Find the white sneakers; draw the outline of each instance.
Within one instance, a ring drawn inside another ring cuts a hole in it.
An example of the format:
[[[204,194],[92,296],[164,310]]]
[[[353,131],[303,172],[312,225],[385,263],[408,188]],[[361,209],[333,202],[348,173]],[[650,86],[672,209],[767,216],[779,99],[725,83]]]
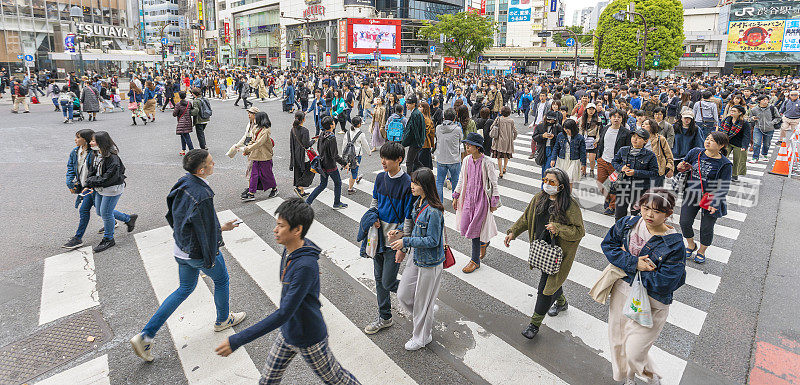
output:
[[[406,342],[405,347],[406,351],[415,351],[420,349],[424,347],[432,341],[432,337],[425,342],[425,344],[421,344],[417,342],[412,339]]]
[[[140,333],[130,339],[130,343],[135,351],[135,354],[147,362],[151,362],[154,358],[152,354],[152,340],[149,342],[145,342],[143,333]]]
[[[243,321],[246,317],[246,312],[240,312],[238,313],[230,313],[227,320],[223,322],[215,322],[214,329],[215,332],[220,332],[238,324]]]

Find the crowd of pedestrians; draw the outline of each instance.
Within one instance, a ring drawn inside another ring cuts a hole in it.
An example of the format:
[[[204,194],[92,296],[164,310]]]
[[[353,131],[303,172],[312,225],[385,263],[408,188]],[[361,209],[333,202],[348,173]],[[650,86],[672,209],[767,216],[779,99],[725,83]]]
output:
[[[377,308],[375,318],[364,326],[365,334],[374,334],[394,325],[390,292],[412,317],[412,335],[404,347],[411,352],[430,344],[443,270],[448,262],[444,200],[450,200],[455,219],[453,230],[470,243],[469,262],[460,268],[464,274],[478,274],[492,238],[505,231],[505,246],[527,231],[532,260],[545,259],[557,247],[560,261],[554,270],[541,269],[531,320],[521,335],[533,340],[545,320],[569,309],[563,288],[585,232],[578,190],[590,188],[604,193],[604,213],[615,218],[601,245],[609,264],[593,289],[595,299],[608,305],[613,378],[631,385],[636,375],[657,384],[662,374],[647,352],[661,332],[674,294],[685,282],[687,260],[702,264],[713,241],[715,221],[727,214],[727,192],[752,163],[767,155],[774,131],[787,141],[800,123],[799,83],[792,78],[724,77],[576,81],[525,75],[432,74],[395,77],[321,71],[210,70],[174,72],[133,74],[127,95],[133,125],[155,121],[154,109],[172,104],[186,175],[171,189],[167,218],[174,231],[174,255],[180,271],[180,288],[169,297],[131,343],[137,355],[152,361],[151,345],[157,330],[194,288],[200,270],[214,280],[218,332],[239,323],[246,315],[228,311],[228,274],[220,248],[223,232],[237,227],[237,222],[218,223],[211,198],[214,194],[208,179],[215,166],[203,131],[212,123],[209,97],[240,100],[247,112],[243,136],[226,154],[247,156],[249,185],[240,198],[252,202],[260,189],[273,198],[279,193],[273,167],[290,167],[294,197],[278,207],[275,240],[285,247],[281,265],[283,288],[279,310],[223,342],[216,351],[223,356],[277,328],[282,329],[269,354],[262,383],[277,383],[290,359],[299,351],[325,383],[358,383],[355,377],[337,363],[327,344],[327,332],[319,308],[319,248],[305,236],[313,224],[315,199],[333,182],[333,210],[349,207],[340,199],[346,176],[348,194],[353,194],[364,158],[377,151],[383,169],[375,178],[371,204],[361,220],[358,241],[363,242],[361,255],[373,259]],[[115,219],[133,231],[137,217],[114,210],[126,184],[120,151],[106,132],[79,129],[67,168],[67,186],[77,197],[79,229],[64,247],[80,247],[93,204],[104,222],[104,235],[95,252],[113,246]],[[530,156],[541,169],[542,181],[522,215],[509,229],[499,229],[493,214],[502,205],[499,182],[505,176],[523,130],[531,134]],[[73,116],[75,97],[91,122],[96,119],[104,100],[115,100],[117,84],[99,77],[71,78],[65,87],[52,86],[55,107]],[[633,280],[644,285],[653,311],[649,326],[622,313]],[[293,122],[290,127],[273,127],[268,114],[251,105],[250,96],[264,100],[276,96]],[[289,130],[289,160],[275,161],[273,130]],[[693,224],[700,215],[699,243],[695,238]],[[680,212],[678,227],[671,224],[670,216]],[[194,147],[189,133],[196,133],[199,149]],[[321,178],[309,194],[316,175]]]

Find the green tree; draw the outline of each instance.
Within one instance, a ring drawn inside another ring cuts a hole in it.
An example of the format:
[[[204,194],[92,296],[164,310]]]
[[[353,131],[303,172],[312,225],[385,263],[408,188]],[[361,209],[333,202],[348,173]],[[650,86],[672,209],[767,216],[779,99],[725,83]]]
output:
[[[476,61],[479,55],[487,48],[493,46],[493,36],[497,28],[495,23],[475,12],[461,12],[454,14],[437,15],[438,21],[433,23],[426,21],[424,26],[419,30],[419,35],[427,40],[439,41],[440,34],[444,34],[446,40],[442,45],[444,54],[464,61],[464,69],[468,68],[469,64]]]
[[[595,35],[603,38],[594,40],[594,48],[595,61],[603,68],[607,68],[617,71],[623,70],[629,72],[637,69],[637,56],[642,49],[644,33],[644,29],[640,17],[635,16],[634,22],[629,22],[627,16],[625,21],[618,21],[612,16],[620,10],[626,10],[628,3],[634,2],[636,12],[642,14],[646,20],[648,29],[647,50],[651,52],[645,57],[645,69],[649,70],[654,69],[663,70],[673,68],[678,65],[679,60],[683,53],[683,6],[680,0],[616,0],[605,8],[600,17]],[[653,59],[656,50],[661,55],[658,68],[653,67]],[[641,39],[637,42],[637,30]]]
[[[591,31],[584,33],[582,26],[569,26],[565,28],[572,31],[578,35],[585,35],[583,36],[578,36],[577,39],[578,42],[581,47],[587,47],[592,44],[593,38],[591,35],[595,31]],[[559,47],[566,47],[566,39],[573,36],[570,34],[566,34],[562,35],[562,32],[553,32],[552,41]]]

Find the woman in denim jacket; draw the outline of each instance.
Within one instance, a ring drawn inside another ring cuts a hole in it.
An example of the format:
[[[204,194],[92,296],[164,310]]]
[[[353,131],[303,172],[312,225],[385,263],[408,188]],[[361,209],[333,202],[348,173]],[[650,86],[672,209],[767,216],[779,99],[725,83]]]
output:
[[[80,219],[78,228],[74,236],[65,244],[61,247],[72,250],[84,245],[82,239],[88,225],[92,208],[94,203],[94,191],[84,191],[84,187],[89,174],[90,165],[94,163],[94,159],[96,155],[89,145],[94,135],[94,131],[90,129],[83,129],[76,132],[74,141],[76,146],[70,153],[67,164],[66,184],[71,193],[76,195],[75,206],[78,210]]]
[[[419,350],[432,341],[433,316],[437,307],[434,303],[440,287],[444,261],[443,236],[443,207],[436,189],[435,178],[431,170],[424,167],[415,171],[411,177],[411,193],[418,198],[414,205],[413,215],[415,219],[410,237],[399,238],[401,231],[393,230],[390,234],[391,248],[395,250],[412,250],[407,254],[397,253],[396,262],[401,263],[406,255],[411,255],[406,264],[397,292],[398,299],[402,307],[413,315],[413,337],[404,345],[407,351]]]
[[[623,217],[611,228],[600,245],[608,261],[619,271],[622,278],[615,281],[611,287],[608,322],[611,359],[614,380],[633,385],[637,375],[646,379],[648,384],[659,383],[661,376],[648,352],[658,337],[666,321],[673,298],[673,293],[685,283],[686,274],[683,237],[675,228],[666,224],[666,220],[674,212],[676,196],[662,188],[655,188],[644,193],[638,202],[642,215]],[[645,327],[627,317],[622,310],[626,307],[631,283],[639,270],[641,281],[648,294],[652,318],[652,327]]]

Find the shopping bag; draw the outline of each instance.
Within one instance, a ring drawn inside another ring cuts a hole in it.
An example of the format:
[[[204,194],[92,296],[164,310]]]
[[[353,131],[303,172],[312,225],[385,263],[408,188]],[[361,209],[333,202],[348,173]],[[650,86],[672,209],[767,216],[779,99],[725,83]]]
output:
[[[374,227],[375,226],[370,226],[367,237],[367,242],[365,251],[368,256],[373,258],[376,254],[378,245],[378,228]]]
[[[637,272],[632,282],[623,313],[627,317],[645,327],[649,328],[653,326],[653,321],[649,299],[646,288],[642,284],[639,270]]]
[[[129,104],[128,102],[128,110],[133,111],[137,110],[138,108],[138,103],[134,102],[130,102]]]
[[[617,192],[617,185],[619,181],[619,174],[616,170],[612,173],[608,177],[602,184],[604,190],[606,195],[609,194],[615,195]]]
[[[31,103],[34,104],[38,104],[40,103],[37,97],[35,95],[31,97]]]

